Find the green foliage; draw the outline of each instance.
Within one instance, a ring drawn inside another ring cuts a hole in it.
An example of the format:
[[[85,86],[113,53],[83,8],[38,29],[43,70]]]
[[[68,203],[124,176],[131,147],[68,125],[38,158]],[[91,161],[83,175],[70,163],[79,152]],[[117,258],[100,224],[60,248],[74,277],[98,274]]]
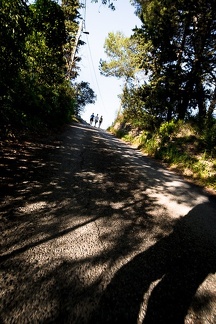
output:
[[[210,155],[215,155],[216,153],[216,120],[212,119],[211,122],[207,122],[206,126],[203,129],[202,138],[203,136],[203,141],[207,151],[208,151]]]
[[[80,114],[84,109],[87,104],[94,104],[96,99],[96,96],[94,92],[90,87],[88,82],[85,82],[83,81],[78,84],[74,83],[74,88],[76,93],[76,97],[75,114],[77,116],[81,115]]]
[[[41,32],[44,37],[45,42],[48,48],[52,49],[52,48],[58,51],[62,52],[62,47],[66,41],[66,34],[64,20],[64,14],[60,6],[55,2],[51,0],[36,0],[35,3],[31,7],[34,14],[34,24],[35,30],[40,33]]]
[[[158,135],[160,139],[162,145],[170,140],[170,139],[172,135],[176,130],[178,127],[179,129],[179,123],[177,123],[173,120],[170,120],[172,121],[162,123],[158,131]]]
[[[151,156],[157,157],[155,156],[157,156],[158,144],[157,136],[149,136],[148,132],[146,135],[147,136],[142,137],[140,144],[140,148],[141,147],[145,148],[145,151]]]
[[[136,7],[136,11],[142,22],[142,28],[135,28],[133,36],[127,39],[120,33],[110,33],[105,42],[105,52],[109,60],[100,60],[100,71],[107,76],[114,76],[125,80],[123,92],[121,97],[125,118],[133,124],[145,128],[149,125],[149,129],[153,131],[159,127],[161,123],[173,120],[186,120],[192,116],[198,115],[197,123],[203,128],[207,116],[212,118],[216,100],[216,89],[215,76],[216,56],[215,51],[216,41],[214,36],[216,32],[216,23],[215,18],[216,12],[215,1],[200,0],[198,6],[196,0],[187,2],[179,0],[175,1],[166,0],[162,1],[154,0],[143,1],[139,0],[131,0],[132,4]],[[142,71],[145,77],[137,78],[138,82],[134,81],[138,71]]]
[[[112,131],[115,135],[117,138],[124,138],[127,134],[127,132],[123,129],[116,129],[118,130],[112,129]]]
[[[59,6],[55,0],[38,0],[28,6],[25,1],[17,0],[9,1],[4,0],[0,2],[0,21],[2,27],[0,31],[0,57],[2,64],[0,66],[0,100],[1,104],[0,109],[1,116],[0,125],[1,129],[7,129],[8,123],[14,127],[32,127],[36,128],[45,125],[51,127],[70,121],[71,117],[75,112],[76,102],[76,93],[70,82],[65,79],[66,72],[63,48],[66,41],[66,29],[65,16],[61,6]],[[71,4],[76,4],[71,20],[76,18],[77,1],[71,0]]]
[[[170,101],[170,109],[168,117],[176,117],[179,119],[184,119],[189,110],[198,107],[200,119],[203,123],[207,108],[207,101],[209,94],[214,91],[215,81],[211,75],[212,63],[215,62],[216,58],[212,51],[215,45],[215,41],[211,35],[215,33],[215,10],[214,1],[209,1],[208,6],[204,0],[199,1],[199,6],[196,1],[185,2],[179,1],[171,4],[169,0],[161,2],[155,0],[147,2],[147,6],[142,6],[142,14],[145,27],[144,32],[146,38],[151,40],[153,48],[151,52],[154,60],[150,66],[152,74],[151,82],[155,81],[159,85],[158,89],[164,89],[167,97]],[[212,87],[206,87],[206,83],[211,83]],[[212,53],[211,59],[208,55]]]
[[[123,33],[119,32],[116,33],[110,32],[107,37],[105,41],[104,47],[106,55],[108,56],[109,60],[107,61],[100,59],[100,71],[103,75],[108,76],[114,76],[118,78],[123,78],[126,80],[133,78],[138,69],[137,68],[134,62],[134,56],[135,48],[136,44],[132,38],[125,37]]]
[[[109,8],[113,10],[115,10],[115,6],[114,6],[113,2],[112,2],[109,0],[101,0],[101,3],[104,5],[108,5]],[[99,1],[97,0],[91,0],[91,2],[93,2],[97,3]]]
[[[76,60],[73,59],[73,52],[75,56],[75,54],[78,50],[80,45],[84,44],[79,38],[79,28],[82,26],[78,23],[77,19],[80,18],[79,10],[81,6],[79,2],[79,0],[63,0],[61,6],[62,10],[64,14],[64,19],[66,34],[66,42],[63,47],[64,53],[64,57],[66,65],[66,74],[68,79],[75,79],[77,76],[77,70],[78,70],[76,62],[79,62],[80,58],[76,57]]]
[[[216,152],[215,129],[216,121],[212,121],[212,128],[207,127],[201,130],[196,126],[198,125],[189,122],[177,121],[172,120],[172,121],[163,123],[156,131],[152,132],[145,130],[140,131],[138,135],[132,136],[137,133],[131,127],[129,132],[125,132],[125,128],[121,128],[121,132],[122,138],[133,143],[137,143],[140,150],[142,150],[149,155],[166,163],[171,167],[182,173],[186,176],[193,179],[198,184],[212,188],[216,190]]]
[[[13,96],[19,74],[20,68],[23,68],[25,65],[25,39],[28,32],[28,28],[27,19],[29,11],[27,6],[24,1],[15,0],[11,1],[3,0],[0,3],[0,26],[1,24],[0,33],[0,62],[1,60],[0,69],[0,104],[1,122],[7,121],[13,114],[15,110],[10,106],[13,101]]]

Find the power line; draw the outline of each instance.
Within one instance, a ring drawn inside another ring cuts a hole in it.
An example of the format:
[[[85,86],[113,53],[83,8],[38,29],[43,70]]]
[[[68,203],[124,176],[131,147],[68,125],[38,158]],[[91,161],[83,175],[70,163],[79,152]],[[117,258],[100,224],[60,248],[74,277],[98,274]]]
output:
[[[96,83],[100,97],[103,105],[106,111],[105,105],[103,101],[103,100],[100,89],[99,84],[97,78],[96,71],[95,73],[94,63],[92,57],[90,46],[88,40],[87,38],[87,43],[89,51],[91,62],[95,78]]]
[[[96,84],[98,91],[99,95],[101,99],[102,104],[105,111],[106,112],[108,112],[104,103],[102,95],[100,89],[96,73],[93,60],[91,51],[88,39],[88,37],[86,37],[86,40],[89,52],[90,59],[94,75]],[[83,16],[84,26],[85,28],[86,14],[86,0],[83,0],[84,3],[82,4],[84,5],[83,10]],[[90,72],[91,74],[91,71]]]
[[[84,17],[83,15],[84,19],[84,23],[86,19],[86,0],[85,0],[84,7]]]
[[[81,11],[83,12],[82,17],[84,25],[84,29],[85,29],[85,25],[86,15],[86,0],[84,0],[80,2],[80,6],[81,6],[83,10]]]

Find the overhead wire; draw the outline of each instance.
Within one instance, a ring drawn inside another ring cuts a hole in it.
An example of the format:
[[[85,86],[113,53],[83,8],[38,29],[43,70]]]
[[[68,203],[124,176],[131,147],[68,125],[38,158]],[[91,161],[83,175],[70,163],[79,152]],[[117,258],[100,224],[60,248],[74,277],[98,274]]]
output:
[[[84,11],[83,16],[84,26],[85,28],[86,14],[86,0],[85,0],[83,6],[83,13]]]
[[[97,85],[98,92],[100,96],[103,107],[105,111],[105,112],[109,112],[107,110],[104,102],[103,99],[100,89],[96,73],[93,60],[91,51],[90,46],[88,39],[88,37],[86,34],[86,40],[88,47],[89,54],[92,67],[96,83],[96,87]],[[85,22],[86,20],[86,0],[84,0],[83,3],[83,16],[84,28],[86,28]],[[91,74],[91,71],[90,72]]]
[[[96,73],[94,66],[94,64],[91,52],[90,46],[87,38],[87,43],[89,51],[91,62],[95,78],[96,83],[98,90],[101,100],[102,103],[105,110],[106,111],[107,111],[104,103],[102,95],[100,89]]]

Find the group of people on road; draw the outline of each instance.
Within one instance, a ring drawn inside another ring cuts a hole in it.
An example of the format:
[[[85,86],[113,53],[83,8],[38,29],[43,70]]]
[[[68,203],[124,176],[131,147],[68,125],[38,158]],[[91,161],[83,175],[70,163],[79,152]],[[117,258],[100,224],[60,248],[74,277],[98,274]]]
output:
[[[102,125],[103,118],[101,115],[100,119],[97,113],[96,117],[93,112],[90,117],[90,124],[91,126],[94,122],[94,126],[96,127],[98,122],[99,122],[98,126],[100,129],[101,123]]]

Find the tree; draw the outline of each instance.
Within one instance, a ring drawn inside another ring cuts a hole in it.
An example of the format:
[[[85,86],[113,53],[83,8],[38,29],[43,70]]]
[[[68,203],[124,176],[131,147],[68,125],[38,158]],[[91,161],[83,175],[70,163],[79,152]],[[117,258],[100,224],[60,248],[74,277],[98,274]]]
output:
[[[112,2],[109,0],[101,0],[101,3],[104,5],[108,5],[109,8],[113,10],[115,10],[115,6],[114,6],[113,2]],[[98,2],[98,0],[91,0],[91,2],[99,3]]]
[[[87,104],[94,104],[96,99],[96,96],[94,92],[90,87],[88,82],[86,82],[82,81],[82,82],[74,84],[74,86],[76,93],[76,100],[75,113],[78,117],[80,114],[84,109]]]
[[[93,91],[87,83],[83,82],[77,86],[70,81],[76,78],[78,72],[77,62],[81,59],[75,54],[75,59],[71,60],[72,54],[74,50],[84,43],[79,39],[76,45],[76,36],[82,20],[78,11],[80,7],[79,0],[62,0],[61,5],[55,0],[37,0],[28,5],[26,0],[16,0],[10,1],[2,0],[0,3],[0,20],[1,24],[0,35],[1,36],[0,43],[1,47],[0,54],[2,64],[0,66],[0,99],[1,121],[2,125],[10,123],[14,126],[27,126],[36,128],[41,125],[47,125],[52,126],[69,121],[72,114],[79,114],[86,104],[95,102],[96,97]]]
[[[100,70],[103,75],[108,76],[114,76],[118,78],[123,78],[126,82],[133,79],[138,71],[138,69],[135,63],[134,58],[136,50],[136,45],[132,39],[124,36],[124,34],[120,32],[114,33],[110,32],[107,37],[104,45],[105,53],[109,60],[107,61],[100,59]]]
[[[64,77],[63,70],[64,66],[63,53],[63,46],[66,42],[66,35],[63,12],[58,4],[51,0],[38,0],[30,7],[32,14],[32,19],[31,24],[32,28],[26,42],[28,64],[34,75],[38,77],[38,81],[41,83],[47,82],[48,84],[62,82],[62,78]]]
[[[34,125],[35,128],[42,123],[48,125],[55,125],[69,120],[70,115],[74,113],[75,99],[75,92],[72,88],[70,83],[65,79],[65,63],[63,53],[63,47],[66,42],[65,19],[61,6],[55,0],[38,0],[28,6],[25,1],[18,0],[14,0],[10,2],[4,0],[0,2],[1,8],[0,14],[1,24],[1,49],[0,56],[3,63],[0,67],[0,79],[1,123],[12,124],[15,126],[22,125]]]
[[[67,39],[66,37],[66,42],[64,45],[64,55],[66,66],[66,75],[68,79],[75,79],[78,75],[76,63],[80,61],[80,57],[76,57],[76,59],[73,59],[73,52],[74,54],[78,50],[79,46],[85,44],[79,38],[78,34],[82,31],[78,29],[82,28],[81,27],[82,18],[79,13],[79,10],[81,6],[78,0],[62,0],[62,2],[61,6],[64,13],[64,20]],[[80,24],[79,22],[80,19]]]
[[[21,68],[24,68],[25,64],[25,41],[28,31],[27,18],[29,14],[28,6],[26,5],[26,1],[18,0],[14,0],[9,2],[6,0],[2,0],[0,3],[0,56],[0,103],[1,123],[8,122],[10,117],[14,115],[14,112],[11,106],[14,99],[13,99],[16,86],[19,79],[19,73]]]
[[[25,86],[26,91],[22,93],[20,88],[16,101],[17,105],[23,110],[27,119],[40,120],[48,124],[50,124],[58,120],[60,115],[63,117],[65,108],[60,106],[62,91],[65,80],[65,63],[63,59],[63,46],[66,41],[66,35],[64,21],[64,15],[62,9],[55,1],[49,0],[37,0],[35,3],[30,5],[31,19],[29,22],[30,30],[26,40],[26,60],[27,68],[21,71],[22,82],[20,86]]]
[[[140,121],[143,119],[144,113],[143,106],[144,104],[143,99],[140,95],[140,67],[139,69],[140,64],[139,60],[140,50],[140,45],[135,37],[126,37],[120,32],[115,33],[109,33],[107,38],[106,38],[104,47],[108,60],[100,60],[100,70],[103,75],[108,76],[112,76],[124,80],[123,92],[121,96],[121,105],[124,110],[124,115],[127,120],[133,123],[133,121],[137,124],[141,125]]]
[[[203,1],[205,0],[185,2],[180,0],[176,1],[162,0],[164,1],[150,0],[145,1],[133,1],[137,6],[137,11],[143,21],[143,26],[139,33],[149,45],[147,50],[143,47],[143,60],[139,62],[146,61],[142,68],[147,68],[150,72],[151,76],[150,80],[152,87],[164,93],[163,102],[162,107],[169,100],[169,108],[167,112],[167,118],[176,117],[183,120],[192,110],[198,108],[201,123],[203,122],[209,105],[208,102],[214,97],[215,79],[215,39],[213,36],[216,31],[215,8],[213,0]]]

